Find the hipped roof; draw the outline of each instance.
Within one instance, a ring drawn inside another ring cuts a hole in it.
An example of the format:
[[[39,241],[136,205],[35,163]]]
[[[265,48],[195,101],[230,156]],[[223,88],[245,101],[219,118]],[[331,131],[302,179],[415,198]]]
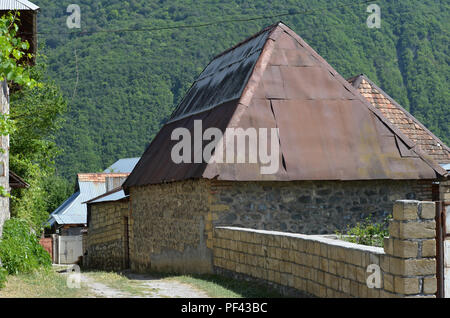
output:
[[[146,150],[133,171],[123,185],[126,193],[130,187],[196,178],[242,181],[271,180],[281,181],[296,180],[361,180],[384,179],[434,179],[445,174],[445,170],[424,156],[417,145],[392,124],[303,40],[289,28],[280,22],[265,29],[214,58],[194,83],[167,123],[160,131]],[[171,149],[178,141],[171,141],[172,130],[179,127],[187,128],[193,137],[194,120],[202,120],[203,131],[211,127],[219,128],[223,132],[228,128],[279,128],[280,168],[276,174],[264,175],[260,173],[261,162],[253,164],[201,163],[174,163],[171,158]]]

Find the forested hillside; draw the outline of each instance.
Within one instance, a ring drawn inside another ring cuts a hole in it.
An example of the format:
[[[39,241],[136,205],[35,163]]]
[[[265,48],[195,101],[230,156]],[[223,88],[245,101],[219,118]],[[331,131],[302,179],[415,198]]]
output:
[[[449,58],[450,28],[449,0],[380,0],[375,2],[381,7],[381,28],[370,29],[366,26],[368,1],[359,0],[260,0],[256,1],[240,0],[213,1],[205,0],[78,0],[81,10],[81,31],[68,29],[66,8],[74,0],[33,0],[41,9],[38,20],[39,41],[44,45],[43,51],[48,57],[48,74],[61,88],[68,102],[67,120],[57,135],[56,142],[65,151],[57,160],[58,172],[70,179],[77,172],[100,171],[120,157],[140,156],[193,81],[212,57],[270,24],[281,20],[301,36],[339,72],[346,78],[363,72],[393,97],[446,143],[450,145],[448,80],[450,76]],[[169,29],[157,31],[131,31],[113,32],[111,30],[161,28],[168,26],[189,25],[225,20],[238,20],[282,14],[287,15],[256,20],[213,24],[206,27]]]

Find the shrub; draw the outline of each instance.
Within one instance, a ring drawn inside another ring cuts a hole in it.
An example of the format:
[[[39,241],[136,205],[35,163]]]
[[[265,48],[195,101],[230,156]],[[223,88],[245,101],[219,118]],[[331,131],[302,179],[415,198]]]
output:
[[[4,283],[6,282],[6,277],[7,273],[6,269],[4,269],[1,265],[0,263],[0,289],[4,287]]]
[[[358,222],[355,227],[350,228],[348,225],[345,235],[338,231],[336,233],[340,239],[351,242],[364,245],[383,247],[384,245],[384,238],[389,235],[388,226],[388,222],[391,217],[390,215],[384,219],[382,223],[374,223],[369,216],[362,223]]]
[[[0,242],[0,259],[4,269],[9,274],[28,273],[40,267],[51,267],[51,259],[49,254],[39,243],[37,236],[31,232],[30,227],[26,221],[14,218],[5,222],[3,232],[3,236]]]

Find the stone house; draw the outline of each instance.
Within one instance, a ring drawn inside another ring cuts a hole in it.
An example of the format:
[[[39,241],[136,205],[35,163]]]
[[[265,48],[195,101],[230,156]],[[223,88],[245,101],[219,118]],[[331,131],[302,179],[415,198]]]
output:
[[[431,183],[447,175],[446,171],[424,153],[413,140],[407,137],[291,29],[280,22],[267,28],[215,57],[199,76],[176,109],[149,146],[123,185],[123,197],[118,208],[114,201],[90,203],[91,219],[89,226],[98,230],[96,234],[101,240],[88,244],[88,260],[97,259],[96,267],[104,266],[99,255],[120,246],[114,255],[124,254],[133,271],[147,271],[212,272],[213,228],[223,225],[309,234],[333,233],[370,216],[379,222],[391,212],[394,201],[401,199],[432,200]],[[268,162],[260,156],[256,161],[250,161],[250,141],[243,150],[232,143],[234,163],[223,163],[218,159],[221,145],[229,146],[228,138],[222,143],[215,143],[213,160],[198,160],[208,143],[197,144],[194,136],[203,136],[209,128],[225,133],[228,128],[241,129],[245,132],[275,129],[276,133],[265,137],[258,147],[277,144],[280,152],[272,153],[279,168],[271,174],[262,173]],[[179,142],[173,138],[177,128],[184,128],[194,139],[189,142],[194,155],[182,153],[191,159],[177,164],[173,159],[173,152]],[[114,226],[108,231],[108,219],[108,215],[114,215]],[[239,156],[249,160],[239,163]],[[122,233],[127,233],[126,244]],[[198,133],[199,122],[202,130]]]

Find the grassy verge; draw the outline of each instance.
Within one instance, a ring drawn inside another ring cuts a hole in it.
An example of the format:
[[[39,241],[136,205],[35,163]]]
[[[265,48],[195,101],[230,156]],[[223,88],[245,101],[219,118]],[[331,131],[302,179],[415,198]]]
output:
[[[206,293],[209,297],[216,298],[278,298],[283,297],[280,293],[266,286],[250,282],[228,278],[216,275],[193,275],[171,276],[166,277],[165,279],[177,281],[188,284]]]
[[[152,293],[157,293],[158,289],[154,288],[150,288],[147,286],[142,286],[139,281],[129,279],[125,276],[117,273],[112,272],[96,271],[90,271],[82,273],[86,276],[93,279],[95,281],[103,284],[111,288],[127,294],[131,296],[140,296],[144,297]]]
[[[4,288],[0,289],[0,298],[69,298],[94,297],[87,288],[81,285],[81,288],[71,288],[67,287],[67,280],[65,275],[61,275],[51,268],[48,269],[42,268],[31,273],[14,275],[7,276],[7,281]]]

